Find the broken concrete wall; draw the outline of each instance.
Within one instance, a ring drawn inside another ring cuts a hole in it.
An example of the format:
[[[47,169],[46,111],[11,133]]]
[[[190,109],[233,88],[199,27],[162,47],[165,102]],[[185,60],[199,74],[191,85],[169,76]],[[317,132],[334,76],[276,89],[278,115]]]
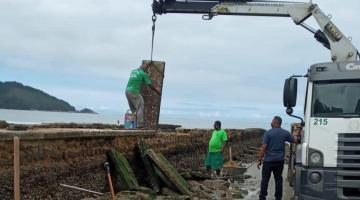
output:
[[[20,137],[21,186],[21,199],[78,199],[91,195],[81,192],[60,187],[60,183],[81,187],[97,191],[102,191],[106,183],[105,173],[102,166],[106,158],[105,153],[109,148],[114,148],[126,156],[135,173],[140,181],[143,174],[137,158],[135,156],[137,140],[144,137],[146,143],[157,152],[160,152],[179,170],[197,169],[203,165],[203,161],[207,151],[207,145],[211,135],[211,130],[196,129],[167,133],[157,133],[150,131],[99,130],[93,129],[87,130],[65,129],[41,129],[43,130],[20,131],[0,131],[0,199],[13,199],[13,145],[12,138],[16,135]],[[263,130],[257,129],[249,130],[228,130],[229,134],[238,138],[230,144],[234,155],[242,155],[248,146],[259,146],[261,141]],[[224,155],[228,158],[228,152]]]

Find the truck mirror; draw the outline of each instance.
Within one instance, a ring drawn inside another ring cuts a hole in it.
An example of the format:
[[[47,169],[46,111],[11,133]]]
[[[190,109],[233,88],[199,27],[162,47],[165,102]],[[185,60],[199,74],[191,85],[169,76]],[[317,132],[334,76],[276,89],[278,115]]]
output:
[[[295,107],[296,106],[297,92],[297,79],[295,78],[289,78],[285,80],[283,95],[283,101],[284,107],[289,108]]]

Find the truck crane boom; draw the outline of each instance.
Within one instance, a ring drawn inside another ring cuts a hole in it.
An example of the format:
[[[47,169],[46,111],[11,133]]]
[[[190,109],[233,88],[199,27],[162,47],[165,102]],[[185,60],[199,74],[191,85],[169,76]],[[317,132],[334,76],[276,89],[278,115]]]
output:
[[[267,1],[261,1],[255,0],[251,1],[247,0],[154,0],[152,5],[154,14],[180,13],[191,14],[203,14],[202,19],[209,20],[215,16],[222,15],[257,16],[284,17],[291,17],[296,25],[300,25],[313,33],[315,38],[327,48],[331,50],[331,59],[333,62],[350,61],[356,61],[359,54],[357,49],[351,42],[337,27],[325,13],[319,8],[317,4],[302,2]],[[311,16],[314,16],[321,30],[316,31],[304,24],[304,21]]]

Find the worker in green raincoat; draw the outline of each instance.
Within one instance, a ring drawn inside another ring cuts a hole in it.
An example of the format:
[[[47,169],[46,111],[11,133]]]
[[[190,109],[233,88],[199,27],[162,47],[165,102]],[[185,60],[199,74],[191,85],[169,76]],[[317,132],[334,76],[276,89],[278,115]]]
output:
[[[132,70],[130,76],[126,89],[126,95],[129,105],[130,109],[134,115],[134,113],[136,113],[137,121],[137,127],[139,128],[143,128],[144,126],[144,100],[141,94],[141,89],[143,85],[147,85],[149,87],[159,95],[160,95],[160,92],[154,87],[150,78],[148,74],[146,74],[144,70],[150,66],[150,64],[142,64],[138,69]]]
[[[208,154],[205,160],[205,165],[208,171],[208,172],[215,171],[217,175],[220,175],[220,170],[223,166],[224,162],[223,154],[223,150],[225,145],[225,143],[228,139],[227,134],[225,130],[221,129],[221,122],[219,121],[215,121],[214,124],[214,129],[215,129],[212,134],[212,136],[209,142]]]

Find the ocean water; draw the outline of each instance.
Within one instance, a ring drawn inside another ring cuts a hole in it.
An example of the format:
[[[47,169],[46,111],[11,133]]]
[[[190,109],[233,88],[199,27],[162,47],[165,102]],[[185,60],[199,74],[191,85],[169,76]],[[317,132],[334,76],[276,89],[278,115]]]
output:
[[[9,123],[22,124],[30,124],[53,123],[91,123],[114,124],[123,124],[124,120],[124,114],[115,115],[107,114],[87,114],[83,113],[61,112],[42,111],[24,110],[0,109],[0,120],[4,120]],[[181,125],[187,128],[211,128],[212,124],[211,121],[198,119],[197,121],[190,119],[174,117],[168,117],[165,119],[160,119],[160,123],[173,124]]]
[[[10,123],[25,124],[57,123],[91,123],[114,124],[123,124],[125,112],[118,115],[104,114],[87,114],[81,113],[61,112],[18,110],[4,109],[0,109],[0,120],[4,120]],[[160,114],[160,124],[170,124],[179,125],[185,128],[203,128],[212,129],[215,120],[221,120],[222,122],[223,128],[264,128],[268,123],[259,122],[259,121],[232,119],[225,119],[201,117],[181,116],[172,115],[164,114]]]
[[[114,115],[92,114],[77,113],[63,112],[58,112],[38,111],[20,110],[0,109],[0,120],[4,120],[10,123],[30,124],[51,123],[93,123],[114,124],[123,123],[123,116],[119,115]]]

